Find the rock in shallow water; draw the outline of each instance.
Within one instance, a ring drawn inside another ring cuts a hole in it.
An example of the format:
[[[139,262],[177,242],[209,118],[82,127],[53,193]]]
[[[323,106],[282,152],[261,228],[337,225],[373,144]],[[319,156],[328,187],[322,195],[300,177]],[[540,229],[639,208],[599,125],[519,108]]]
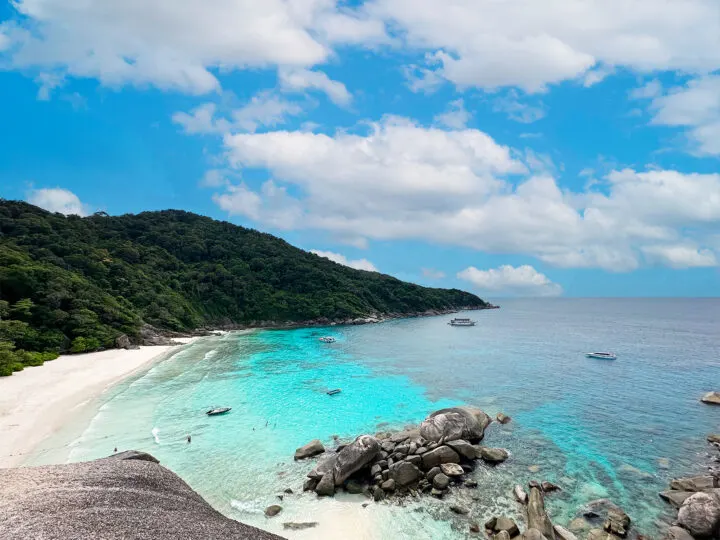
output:
[[[377,456],[380,451],[380,444],[378,440],[371,436],[367,435],[361,435],[337,454],[335,463],[333,468],[335,485],[340,485],[344,483],[347,478],[372,461]]]
[[[297,460],[304,459],[318,455],[324,452],[325,449],[322,443],[319,439],[316,439],[299,448],[295,450],[294,459]]]
[[[702,397],[701,400],[704,403],[714,405],[720,405],[720,392],[713,391],[715,392],[709,392]]]
[[[442,473],[449,477],[456,477],[461,476],[466,473],[461,466],[457,464],[453,463],[444,463],[440,465]]]
[[[608,515],[603,527],[605,531],[624,538],[627,534],[631,521],[628,515],[624,511],[619,508],[612,508],[608,510]]]
[[[511,417],[508,416],[502,413],[498,413],[496,417],[497,422],[498,422],[503,425],[508,423],[511,421]]]
[[[671,526],[668,530],[663,540],[694,540],[692,536],[689,533],[689,532],[682,528],[677,526]]]
[[[720,529],[720,494],[716,493],[696,493],[686,499],[679,511],[677,521],[680,526],[684,528],[695,538],[712,538]]]
[[[318,522],[298,522],[300,523],[292,522],[287,522],[283,524],[284,529],[291,530],[303,530],[316,527],[318,524]]]
[[[460,461],[459,455],[453,450],[447,446],[440,446],[437,448],[427,452],[422,455],[422,461],[424,469],[430,469],[444,463],[459,463]]]
[[[545,537],[549,540],[555,540],[555,535],[553,526],[545,511],[544,498],[541,490],[533,486],[530,491],[527,509],[527,523],[529,529],[536,529]]]
[[[450,480],[444,473],[440,472],[433,477],[432,482],[434,488],[440,490],[444,490],[448,488]]]
[[[707,475],[705,476],[699,476],[674,479],[671,482],[670,486],[672,490],[697,492],[719,487],[720,487],[720,481],[712,476]]]
[[[278,505],[272,505],[268,507],[267,507],[264,512],[266,517],[273,517],[280,513],[282,511],[282,507]]]
[[[490,424],[491,420],[482,410],[471,407],[455,407],[442,409],[433,413],[420,424],[420,435],[427,441],[448,441],[460,439],[471,441],[478,441],[483,438],[485,428]]]
[[[504,449],[498,448],[478,447],[478,456],[486,462],[493,464],[501,463],[507,460],[509,456],[508,452]]]
[[[567,529],[559,525],[554,525],[554,529],[556,536],[559,540],[578,540],[576,535],[571,532]]]

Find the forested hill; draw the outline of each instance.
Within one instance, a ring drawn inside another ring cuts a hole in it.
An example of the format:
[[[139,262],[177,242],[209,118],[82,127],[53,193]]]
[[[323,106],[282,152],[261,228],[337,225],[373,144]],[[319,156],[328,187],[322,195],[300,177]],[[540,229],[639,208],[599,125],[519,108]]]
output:
[[[179,331],[221,323],[251,323],[255,321],[305,321],[318,318],[341,319],[380,313],[409,313],[427,310],[486,305],[479,297],[456,289],[431,289],[408,283],[383,274],[351,269],[297,248],[273,236],[187,212],[173,210],[118,216],[99,214],[83,218],[50,213],[26,203],[0,200],[0,340],[14,342],[17,349],[40,351],[88,350],[110,346],[121,332],[135,337],[143,323]]]

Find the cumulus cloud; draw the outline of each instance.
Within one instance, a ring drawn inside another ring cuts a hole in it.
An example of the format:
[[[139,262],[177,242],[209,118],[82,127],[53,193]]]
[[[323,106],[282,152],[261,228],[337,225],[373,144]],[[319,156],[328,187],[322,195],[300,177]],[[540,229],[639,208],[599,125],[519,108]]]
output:
[[[375,265],[365,258],[354,260],[349,260],[343,255],[335,252],[316,250],[311,250],[310,252],[321,257],[327,258],[336,263],[356,269],[377,272],[378,270]]]
[[[717,266],[717,260],[715,254],[708,249],[699,250],[696,246],[688,245],[660,245],[656,246],[647,246],[642,249],[649,261],[654,262],[674,268],[679,269],[698,267],[710,267]]]
[[[656,113],[651,123],[658,125],[687,127],[687,134],[693,151],[701,155],[720,155],[720,75],[711,75],[691,80],[684,86],[670,89],[666,94],[658,96],[652,101],[651,109]]]
[[[514,121],[527,124],[535,122],[541,119],[545,116],[545,109],[541,106],[530,105],[522,102],[517,92],[512,91],[507,96],[495,99],[493,105],[494,112],[501,112],[506,114],[508,118]]]
[[[479,290],[494,293],[500,293],[524,296],[558,296],[563,293],[561,286],[555,283],[531,266],[527,265],[516,267],[509,265],[503,265],[496,269],[480,270],[471,266],[458,273],[457,277],[470,283]]]
[[[71,76],[96,78],[106,85],[148,85],[198,94],[217,90],[220,85],[212,70],[219,68],[226,70],[280,66],[308,67],[324,62],[332,52],[332,45],[347,43],[361,44],[383,42],[386,38],[383,21],[370,18],[333,0],[214,0],[210,2],[203,0],[107,0],[100,2],[82,2],[62,0],[19,0],[12,4],[22,17],[21,23],[3,28],[5,48],[12,48],[11,63],[18,68],[59,69]]]
[[[704,73],[720,68],[720,48],[718,42],[720,24],[716,0],[669,0],[659,9],[656,0],[569,0],[546,2],[523,0],[500,2],[493,0],[455,0],[450,10],[439,0],[373,0],[366,3],[366,9],[375,17],[385,21],[394,28],[407,46],[431,52],[430,60],[439,64],[434,73],[462,87],[474,86],[488,88],[515,86],[530,92],[542,91],[550,84],[573,79],[583,80],[586,85],[595,83],[618,66],[641,72],[672,70]]]
[[[214,103],[205,103],[188,112],[176,112],[172,118],[173,122],[181,126],[186,134],[220,134],[235,130],[253,132],[262,127],[272,127],[286,123],[290,117],[299,115],[303,112],[303,108],[300,104],[286,100],[270,91],[263,91],[252,97],[246,104],[241,107],[230,110],[227,118],[218,116],[218,106]]]
[[[332,80],[323,72],[296,68],[294,69],[281,69],[279,72],[279,79],[282,88],[287,91],[302,91],[313,89],[323,92],[337,105],[345,106],[349,105],[352,100],[352,96],[343,83]]]
[[[231,214],[242,215],[268,226],[329,231],[337,238],[393,239],[417,239],[445,245],[458,245],[488,252],[530,255],[558,267],[597,267],[615,271],[629,271],[645,262],[643,247],[694,244],[701,250],[714,249],[710,238],[720,222],[720,174],[688,174],[667,170],[613,170],[578,192],[560,189],[550,166],[539,157],[500,145],[488,135],[474,128],[446,131],[390,116],[371,125],[367,135],[339,132],[333,135],[296,131],[226,134],[224,138],[228,166],[237,171],[268,169],[272,179],[257,189],[244,184],[233,185],[215,195],[216,202]]]
[[[453,129],[461,129],[466,127],[468,122],[472,116],[465,108],[463,99],[459,99],[451,102],[447,111],[434,117],[435,122],[446,127]]]
[[[38,206],[51,212],[57,212],[68,215],[73,214],[81,216],[86,216],[89,212],[87,205],[83,204],[77,195],[66,189],[58,188],[44,188],[31,190],[27,195],[27,201],[32,204]]]

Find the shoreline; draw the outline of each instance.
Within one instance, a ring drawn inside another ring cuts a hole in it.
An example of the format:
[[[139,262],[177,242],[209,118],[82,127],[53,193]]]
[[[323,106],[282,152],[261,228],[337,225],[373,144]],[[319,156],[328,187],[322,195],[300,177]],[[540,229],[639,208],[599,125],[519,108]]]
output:
[[[132,350],[114,349],[78,355],[64,355],[41,366],[26,368],[10,377],[0,378],[0,468],[9,468],[21,466],[27,457],[45,440],[59,431],[74,418],[78,416],[85,407],[120,382],[164,359],[171,352],[179,352],[182,347],[196,341],[199,337],[175,338],[181,345],[145,346]]]

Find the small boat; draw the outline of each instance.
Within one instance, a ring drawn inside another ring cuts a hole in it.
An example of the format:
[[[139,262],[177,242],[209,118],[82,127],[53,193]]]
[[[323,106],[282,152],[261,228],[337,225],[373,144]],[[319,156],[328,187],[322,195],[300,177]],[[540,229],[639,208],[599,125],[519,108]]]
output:
[[[206,413],[208,416],[212,416],[225,414],[231,410],[231,407],[221,407],[219,408],[215,408],[208,411]]]
[[[336,339],[332,337],[326,336],[324,337],[319,338],[319,342],[320,341],[324,343],[332,343],[336,342]]]
[[[450,321],[449,322],[448,324],[452,326],[475,326],[476,322],[468,318],[455,318]]]
[[[337,388],[338,389],[333,389],[326,392],[328,396],[329,395],[335,395],[340,393],[341,391],[341,389]]]
[[[591,358],[611,360],[615,360],[617,359],[617,355],[611,352],[593,352],[591,353],[586,353],[586,357]]]

